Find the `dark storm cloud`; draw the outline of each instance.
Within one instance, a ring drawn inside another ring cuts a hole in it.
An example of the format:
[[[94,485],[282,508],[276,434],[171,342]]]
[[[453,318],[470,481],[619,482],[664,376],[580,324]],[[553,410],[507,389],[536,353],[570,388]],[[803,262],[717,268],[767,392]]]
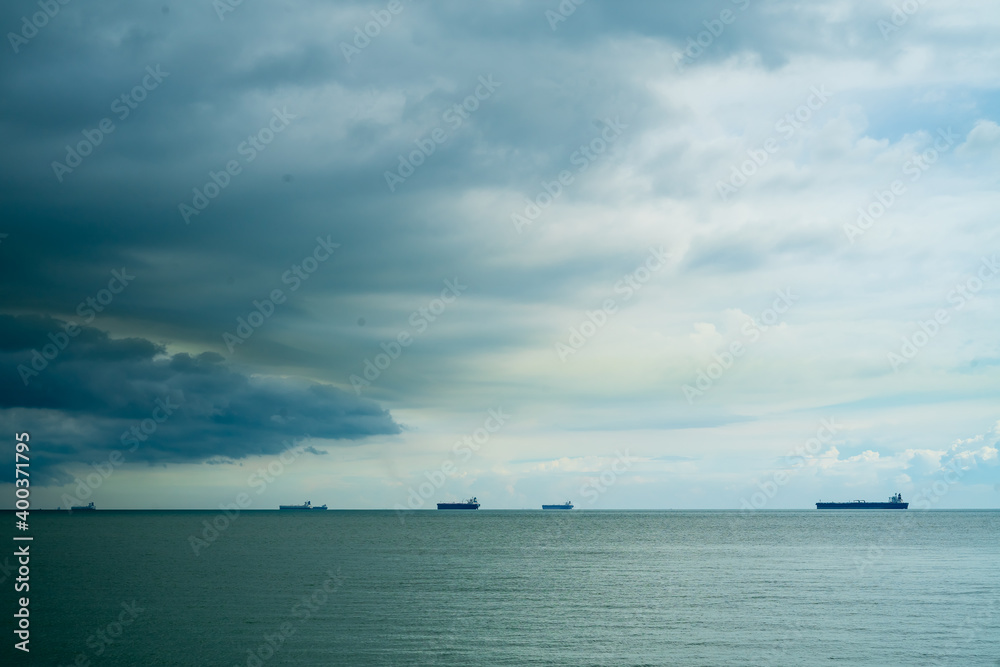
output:
[[[126,461],[167,462],[195,462],[217,457],[236,459],[279,452],[285,439],[308,436],[325,439],[356,440],[372,434],[395,434],[400,430],[389,414],[370,401],[359,399],[327,385],[253,376],[232,369],[215,353],[167,355],[163,347],[143,338],[114,339],[94,327],[66,328],[60,320],[31,316],[0,316],[0,409],[0,421],[8,431],[30,429],[33,441],[45,446],[32,462],[32,470],[44,479],[59,479],[63,464],[104,460],[112,450],[120,450]]]
[[[878,7],[782,2],[585,2],[553,30],[547,15],[560,2],[403,2],[403,10],[348,63],[342,48],[385,2],[242,3],[220,17],[213,3],[139,3],[113,0],[99,3],[68,2],[30,40],[0,57],[0,125],[3,222],[0,269],[5,312],[73,318],[78,304],[104,287],[110,270],[125,267],[137,277],[96,323],[117,337],[136,336],[186,350],[227,352],[221,336],[282,282],[283,273],[310,253],[320,235],[342,246],[230,359],[260,373],[303,375],[341,383],[407,325],[408,313],[424,305],[447,277],[470,284],[470,291],[425,340],[418,341],[383,379],[393,398],[405,397],[431,374],[452,378],[473,367],[482,351],[549,345],[552,326],[523,315],[518,306],[571,305],[586,309],[640,259],[645,248],[607,227],[585,231],[568,252],[541,243],[547,223],[569,204],[622,210],[593,174],[617,157],[604,157],[531,229],[519,237],[509,223],[512,209],[567,167],[573,151],[599,134],[601,119],[619,117],[629,127],[613,147],[621,152],[697,115],[689,99],[662,92],[679,74],[673,56],[727,9],[737,16],[686,69],[688,73],[741,53],[772,71],[794,55],[832,53],[853,58],[900,48],[877,34]],[[651,192],[675,197],[700,191],[705,172],[692,135],[669,139],[633,177],[650,179]],[[699,274],[753,267],[759,252],[721,244],[700,246],[684,268]],[[449,138],[392,194],[383,177],[423,137],[443,126]],[[243,170],[187,225],[177,209],[235,158]],[[60,182],[51,166],[107,117],[115,129]],[[442,114],[473,91],[484,75],[501,84],[458,129],[449,127]],[[295,117],[251,163],[237,150],[247,137],[265,127],[277,108]],[[0,27],[16,32],[37,3],[21,0],[0,6]],[[123,118],[121,98],[139,87],[144,98]],[[674,224],[666,218],[648,227],[653,234]],[[685,94],[715,95],[709,85]]]
[[[419,278],[438,281],[428,270],[445,262],[476,267],[476,248],[457,253],[431,234],[434,222],[414,213],[417,188],[439,198],[452,188],[485,183],[531,187],[565,167],[571,151],[594,135],[594,122],[603,116],[636,112],[643,95],[633,82],[618,80],[613,65],[579,64],[582,53],[638,30],[679,36],[702,15],[682,5],[645,7],[654,17],[588,3],[557,31],[550,30],[543,5],[503,3],[474,11],[460,3],[423,6],[411,3],[350,65],[344,60],[339,46],[379,3],[303,3],[294,14],[277,7],[242,4],[220,21],[210,3],[172,7],[169,13],[130,3],[108,3],[95,7],[67,5],[30,42],[0,64],[5,82],[2,135],[9,149],[4,176],[20,190],[4,197],[20,250],[3,265],[4,279],[19,275],[35,285],[31,295],[15,293],[8,306],[21,307],[46,293],[44,308],[59,311],[67,286],[87,282],[81,273],[125,262],[139,271],[144,263],[155,273],[127,311],[163,326],[182,326],[188,338],[219,327],[220,304],[254,297],[243,275],[278,265],[316,232],[333,231],[355,259],[350,282],[332,274],[324,279],[344,290],[425,287]],[[188,228],[178,225],[177,205],[233,154],[235,145],[265,123],[274,99],[284,100],[302,128],[292,127]],[[442,123],[440,114],[470,92],[479,76],[494,73],[503,86],[393,198],[388,196],[382,175],[417,138]],[[103,117],[111,117],[116,128],[83,164],[58,184],[50,166]],[[115,99],[141,82],[149,65],[170,73],[125,120],[109,111]],[[343,91],[344,103],[330,108],[302,108],[303,94],[331,88]],[[370,90],[373,106],[400,96],[404,103],[399,113],[384,117],[359,109],[358,94]],[[2,24],[15,25],[34,4],[15,3],[4,8]],[[504,155],[504,168],[471,157],[488,145]],[[508,282],[488,273],[478,284],[503,291]],[[327,124],[336,138],[306,136],[306,129]],[[156,258],[145,252],[153,244],[164,253]],[[226,290],[229,276],[245,284]],[[183,310],[170,296],[184,294]],[[142,313],[140,302],[158,306]]]
[[[618,98],[633,84],[615,81],[610,67],[578,71],[575,54],[588,46],[574,38],[568,42],[550,32],[541,7],[496,5],[487,19],[457,3],[441,7],[411,4],[349,65],[339,49],[377,4],[305,3],[298,12],[243,3],[221,21],[209,5],[172,7],[168,14],[123,2],[88,9],[69,4],[15,56],[0,63],[12,94],[4,102],[0,134],[11,148],[0,169],[14,187],[0,196],[12,217],[0,280],[31,287],[9,290],[5,309],[71,318],[78,303],[101,288],[110,269],[125,266],[138,277],[108,310],[107,328],[224,353],[220,337],[264,295],[283,286],[282,273],[310,252],[316,235],[330,236],[343,246],[235,357],[269,372],[317,370],[340,382],[380,341],[375,328],[361,329],[352,323],[364,316],[398,331],[445,278],[460,277],[480,295],[513,301],[543,302],[573,293],[581,277],[605,266],[609,275],[627,271],[635,260],[604,256],[605,250],[583,250],[571,258],[552,258],[524,272],[490,260],[499,251],[513,258],[531,250],[533,239],[515,239],[504,211],[492,211],[501,223],[456,219],[446,205],[457,190],[483,185],[514,186],[529,193],[566,166],[573,150],[596,135],[598,119],[637,107]],[[205,210],[185,225],[177,208],[230,159],[243,160],[236,147],[265,124],[276,106],[297,117]],[[448,140],[395,195],[387,190],[383,174],[420,138],[439,126],[449,130]],[[102,118],[111,118],[116,128],[60,184],[50,166]],[[452,129],[441,116],[492,73],[501,86],[460,128]],[[110,110],[115,100],[143,81],[148,66],[169,73],[124,120]],[[449,353],[489,346],[503,328],[507,344],[538,334],[516,323],[503,323],[450,346]],[[353,306],[370,294],[393,294],[396,304]],[[321,318],[323,347],[303,343]],[[5,24],[15,24],[27,6],[6,8]],[[510,33],[523,32],[534,47],[508,41]],[[538,68],[536,49],[543,51],[541,78],[526,76]],[[456,49],[471,56],[453,59]]]
[[[210,3],[169,8],[109,2],[96,7],[65,5],[36,36],[0,63],[6,91],[0,134],[9,148],[2,175],[14,187],[2,197],[12,216],[10,247],[16,247],[0,268],[4,282],[27,281],[33,289],[11,292],[7,308],[67,314],[83,295],[73,292],[112,266],[127,265],[144,277],[117,305],[118,313],[188,340],[208,343],[282,272],[316,233],[332,233],[346,247],[342,266],[327,270],[311,284],[335,295],[386,290],[421,292],[444,278],[438,266],[463,275],[480,274],[479,289],[519,297],[526,288],[508,280],[503,267],[484,267],[482,239],[440,235],[437,221],[426,213],[428,200],[449,197],[455,188],[487,184],[533,188],[565,167],[571,151],[594,135],[597,118],[634,111],[634,83],[617,80],[613,68],[590,65],[580,71],[578,58],[598,29],[581,8],[571,30],[550,31],[542,5],[501,4],[473,11],[459,3],[425,6],[407,2],[402,13],[350,64],[339,48],[380,4],[302,3],[294,13],[278,7],[243,4],[220,20]],[[188,227],[182,224],[176,207],[234,155],[237,144],[264,125],[275,104],[299,118]],[[493,74],[503,85],[393,197],[386,189],[383,174],[421,136],[442,125],[442,113],[471,92],[480,76]],[[58,182],[50,166],[106,116],[116,127],[78,168]],[[169,73],[124,120],[110,110],[117,99],[143,81],[148,66]],[[569,265],[560,272],[525,280],[552,289],[580,272]],[[3,8],[0,23],[13,26],[36,5],[18,2]],[[327,92],[330,106],[305,105],[304,101]],[[474,158],[488,145],[504,162]],[[377,109],[400,98],[399,111],[380,116]],[[611,31],[624,36],[642,20]]]

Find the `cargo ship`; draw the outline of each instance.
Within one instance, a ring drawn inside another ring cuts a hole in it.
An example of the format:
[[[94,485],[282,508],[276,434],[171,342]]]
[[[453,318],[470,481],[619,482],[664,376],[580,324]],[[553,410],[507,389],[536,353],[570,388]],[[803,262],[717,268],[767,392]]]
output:
[[[327,510],[327,506],[325,504],[321,506],[312,506],[310,501],[306,501],[303,505],[279,505],[279,510],[293,511],[310,510]]]
[[[442,510],[477,510],[480,506],[476,497],[474,497],[464,502],[437,503],[437,509]]]
[[[82,506],[71,506],[71,511],[96,511],[95,503],[91,501],[88,505]]]
[[[857,500],[849,502],[816,502],[816,509],[907,509],[909,504],[903,501],[900,493],[897,493],[890,498],[888,502],[870,502],[862,500]]]
[[[570,510],[574,507],[571,501],[567,501],[563,504],[553,504],[547,505],[543,504],[542,507],[543,510]]]

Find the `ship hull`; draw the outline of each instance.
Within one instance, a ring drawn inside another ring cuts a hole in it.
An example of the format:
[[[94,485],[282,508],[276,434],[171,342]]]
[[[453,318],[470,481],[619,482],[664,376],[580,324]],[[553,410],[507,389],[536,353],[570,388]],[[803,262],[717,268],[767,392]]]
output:
[[[837,503],[833,502],[830,503],[816,502],[816,509],[900,509],[904,510],[908,508],[908,503],[858,502]]]
[[[543,505],[542,508],[544,510],[569,510],[573,509],[574,505]]]
[[[437,509],[442,510],[477,510],[481,506],[477,503],[437,503]]]
[[[327,508],[326,504],[319,506],[313,506],[309,500],[305,503],[300,505],[279,505],[279,510],[284,511],[299,511],[322,510],[326,510]]]

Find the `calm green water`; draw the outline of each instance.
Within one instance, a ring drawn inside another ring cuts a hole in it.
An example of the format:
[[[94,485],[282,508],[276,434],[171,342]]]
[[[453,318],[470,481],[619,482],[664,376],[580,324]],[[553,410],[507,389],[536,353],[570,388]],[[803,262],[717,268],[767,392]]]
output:
[[[933,665],[1000,665],[1000,512],[868,511],[812,512],[529,512],[481,510],[477,512],[412,512],[401,522],[396,512],[243,513],[196,555],[188,537],[201,534],[215,512],[100,512],[86,516],[32,512],[31,655],[15,654],[8,630],[2,664],[70,665],[80,656],[94,665]],[[13,610],[12,573],[2,583],[7,608]]]

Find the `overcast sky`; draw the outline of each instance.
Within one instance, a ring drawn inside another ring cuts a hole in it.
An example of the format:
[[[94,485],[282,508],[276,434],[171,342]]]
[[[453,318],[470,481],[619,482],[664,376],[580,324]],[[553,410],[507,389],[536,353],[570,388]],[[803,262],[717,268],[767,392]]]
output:
[[[246,492],[254,509],[308,500],[340,508],[426,507],[475,494],[486,508],[532,508],[569,499],[584,508],[809,508],[816,500],[884,499],[894,492],[933,508],[1000,507],[1000,309],[999,149],[1000,9],[988,2],[726,0],[711,2],[330,2],[16,2],[0,7],[2,178],[0,420],[7,434],[29,431],[35,507],[94,501],[101,508],[215,508]]]

